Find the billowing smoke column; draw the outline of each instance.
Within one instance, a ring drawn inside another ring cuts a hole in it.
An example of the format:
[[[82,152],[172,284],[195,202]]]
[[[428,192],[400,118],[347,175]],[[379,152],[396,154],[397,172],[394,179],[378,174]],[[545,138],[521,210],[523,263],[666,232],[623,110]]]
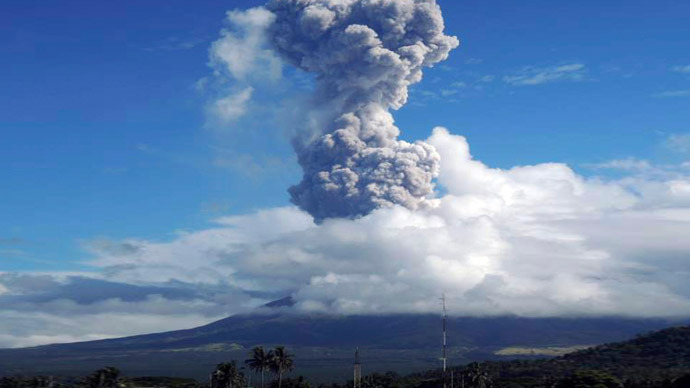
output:
[[[389,109],[399,109],[408,99],[408,86],[421,80],[423,67],[432,65],[447,58],[449,52],[459,44],[457,38],[443,34],[444,24],[440,8],[434,0],[272,0],[265,7],[277,16],[269,29],[269,41],[284,60],[303,70],[316,74],[317,88],[313,106],[325,119],[316,134],[306,130],[293,142],[305,174],[302,182],[290,188],[292,201],[320,222],[326,218],[339,217],[355,218],[369,213],[377,208],[397,204],[414,210],[425,204],[433,190],[433,178],[438,174],[440,157],[432,146],[423,142],[410,143],[396,139],[399,133]]]

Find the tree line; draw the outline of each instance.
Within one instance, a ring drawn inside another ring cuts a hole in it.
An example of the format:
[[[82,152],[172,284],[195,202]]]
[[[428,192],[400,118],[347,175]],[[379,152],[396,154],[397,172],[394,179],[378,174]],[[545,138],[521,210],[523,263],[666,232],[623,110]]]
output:
[[[123,378],[119,369],[110,366],[98,370],[82,378],[69,382],[59,381],[51,377],[43,376],[28,377],[14,376],[8,376],[0,378],[0,388],[62,388],[67,387],[90,388],[117,388],[163,386],[185,388],[242,388],[250,386],[243,371],[245,367],[238,367],[237,362],[233,361],[220,363],[210,374],[208,384],[200,384],[192,379],[161,377]],[[276,378],[272,383],[272,387],[283,388],[284,375],[294,369],[294,356],[288,352],[284,346],[278,346],[273,349],[267,350],[262,346],[256,346],[251,350],[250,358],[244,360],[244,364],[252,371],[259,375],[261,379],[261,388],[265,388],[265,377],[268,372]],[[290,381],[289,388],[295,388],[295,381],[298,381],[303,388],[308,388],[305,378],[301,377],[294,381]]]
[[[679,327],[645,335],[623,343],[607,344],[552,359],[538,360],[488,361],[449,368],[446,373],[439,369],[402,375],[393,372],[383,373],[374,373],[364,376],[361,382],[362,388],[600,388],[690,388],[690,327]],[[149,387],[186,388],[238,388],[251,386],[244,371],[248,369],[260,376],[261,388],[353,388],[353,382],[313,385],[303,377],[285,378],[285,374],[294,369],[294,357],[282,345],[270,350],[258,345],[252,349],[248,359],[238,365],[237,361],[225,362],[217,365],[206,382],[200,383],[192,379],[164,377],[121,377],[118,369],[111,367],[104,368],[78,380],[57,381],[48,377],[6,377],[0,379],[0,388],[57,388],[66,387],[89,388],[126,388]],[[266,376],[273,378],[266,382]]]
[[[361,388],[550,388],[690,388],[690,373],[673,379],[623,381],[603,371],[595,370],[579,370],[562,378],[555,378],[551,376],[525,376],[507,379],[492,375],[486,364],[472,363],[464,367],[457,369],[452,382],[439,370],[429,371],[402,376],[394,372],[380,373],[373,373],[363,377]],[[250,385],[235,361],[218,364],[207,383],[200,383],[190,378],[158,377],[140,377],[122,378],[117,368],[111,367],[100,369],[87,376],[73,382],[59,382],[49,377],[0,377],[0,388],[134,388],[149,387],[172,388],[244,388]],[[271,373],[277,378],[270,382],[270,388],[353,388],[352,382],[313,385],[303,377],[283,379],[280,370],[284,375],[289,369],[267,356],[270,352],[253,351],[251,358],[244,362],[258,375],[262,371]]]
[[[278,388],[282,388],[283,376],[286,373],[293,370],[294,366],[293,355],[289,354],[283,345],[271,350],[265,350],[263,346],[257,346],[252,349],[250,358],[244,361],[247,366],[261,377],[261,388],[265,388],[265,373],[269,372],[278,378]],[[219,364],[211,375],[210,380],[210,388],[238,388],[247,386],[245,377],[234,361]]]

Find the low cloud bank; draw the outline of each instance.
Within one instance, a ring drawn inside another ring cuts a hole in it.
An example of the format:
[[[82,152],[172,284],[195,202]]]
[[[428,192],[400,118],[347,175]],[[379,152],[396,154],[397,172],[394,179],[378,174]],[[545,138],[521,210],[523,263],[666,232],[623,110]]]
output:
[[[612,181],[582,177],[564,164],[551,163],[517,167],[507,170],[493,169],[472,158],[466,140],[438,127],[427,141],[438,150],[442,160],[439,181],[446,193],[426,209],[414,211],[398,206],[380,209],[357,220],[333,219],[316,226],[307,214],[294,208],[267,209],[254,214],[220,219],[218,228],[186,234],[167,244],[132,240],[130,251],[100,250],[94,264],[102,266],[113,280],[129,282],[182,280],[186,282],[225,282],[243,293],[293,294],[300,310],[351,313],[426,312],[438,310],[435,297],[444,291],[453,299],[454,314],[544,316],[617,314],[635,316],[671,316],[690,313],[690,288],[683,281],[688,275],[687,257],[690,247],[690,178],[682,173],[656,178],[631,175]]]
[[[635,173],[611,180],[581,177],[565,164],[550,163],[504,170],[491,168],[472,158],[466,140],[438,127],[427,142],[437,149],[442,162],[438,182],[446,194],[433,200],[428,208],[415,211],[399,206],[379,209],[360,219],[330,219],[317,226],[310,215],[293,207],[266,209],[252,214],[219,218],[214,228],[181,234],[171,241],[155,242],[142,240],[96,241],[89,244],[98,273],[64,274],[0,274],[0,346],[24,346],[63,340],[91,339],[193,326],[256,307],[289,293],[297,300],[296,311],[354,314],[437,312],[440,292],[447,293],[452,314],[486,316],[508,314],[532,317],[621,315],[635,317],[687,317],[690,313],[689,255],[690,244],[690,176],[684,168],[664,174]]]

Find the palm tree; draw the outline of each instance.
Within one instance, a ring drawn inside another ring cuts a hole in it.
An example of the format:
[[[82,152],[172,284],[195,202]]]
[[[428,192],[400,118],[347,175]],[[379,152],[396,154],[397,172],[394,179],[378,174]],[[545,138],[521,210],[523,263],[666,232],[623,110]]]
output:
[[[477,362],[474,362],[468,365],[466,373],[467,379],[470,384],[470,387],[475,388],[487,388],[491,386],[491,379],[487,371]]]
[[[239,388],[243,386],[244,381],[244,377],[237,367],[235,361],[218,364],[215,371],[211,374],[210,383],[211,388]]]
[[[284,373],[292,370],[294,365],[293,356],[287,353],[284,346],[277,346],[273,351],[274,356],[273,356],[271,364],[271,371],[279,376],[279,381],[278,388],[282,388],[282,377]]]
[[[272,361],[274,354],[270,349],[267,353],[262,346],[257,346],[252,349],[251,358],[244,361],[249,367],[249,368],[257,373],[260,373],[261,377],[261,388],[264,388],[264,374],[265,370],[271,367]]]
[[[0,378],[0,388],[13,388],[17,387],[21,384],[20,383],[18,379],[13,377],[4,377]]]
[[[94,372],[90,375],[85,378],[85,382],[88,388],[100,388],[115,387],[117,383],[120,372],[117,368],[111,367],[105,367]]]

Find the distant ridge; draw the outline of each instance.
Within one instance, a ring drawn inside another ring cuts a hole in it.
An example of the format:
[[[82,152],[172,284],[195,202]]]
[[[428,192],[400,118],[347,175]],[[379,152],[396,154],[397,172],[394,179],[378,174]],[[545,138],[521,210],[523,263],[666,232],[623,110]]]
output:
[[[319,314],[300,314],[290,311],[295,302],[289,297],[266,304],[267,308],[275,308],[275,312],[263,310],[258,313],[232,316],[197,328],[95,341],[41,346],[30,348],[0,350],[0,374],[29,374],[81,375],[106,365],[117,366],[130,375],[161,375],[203,378],[216,363],[233,359],[244,360],[249,348],[260,344],[268,346],[287,345],[296,355],[299,374],[324,379],[350,376],[354,348],[360,347],[364,372],[393,370],[403,372],[430,369],[437,366],[440,349],[440,316],[432,314],[402,314],[379,316],[339,316]],[[624,340],[639,334],[685,322],[673,322],[657,319],[599,318],[546,318],[492,317],[485,318],[451,317],[448,321],[449,362],[456,365],[474,360],[511,359],[494,354],[498,350],[511,346],[538,347],[590,345]]]

